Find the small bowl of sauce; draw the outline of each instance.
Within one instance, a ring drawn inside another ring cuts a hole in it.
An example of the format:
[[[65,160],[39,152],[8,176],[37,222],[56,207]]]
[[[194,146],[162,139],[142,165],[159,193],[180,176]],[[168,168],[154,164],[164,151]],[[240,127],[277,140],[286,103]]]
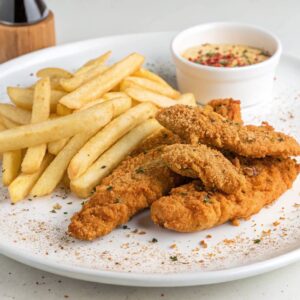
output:
[[[176,66],[176,72],[179,89],[183,92],[193,92],[199,104],[205,104],[212,99],[223,98],[233,98],[241,100],[242,107],[254,105],[271,99],[274,79],[275,70],[280,58],[281,52],[281,45],[279,40],[272,34],[264,30],[254,26],[234,23],[213,23],[209,24],[205,24],[190,28],[180,33],[173,39],[171,47],[174,61]]]

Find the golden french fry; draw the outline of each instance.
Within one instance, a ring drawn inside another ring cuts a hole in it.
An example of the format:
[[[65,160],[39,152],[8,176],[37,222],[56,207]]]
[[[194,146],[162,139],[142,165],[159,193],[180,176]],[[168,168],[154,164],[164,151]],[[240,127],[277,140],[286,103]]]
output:
[[[39,80],[35,86],[34,95],[33,105],[31,119],[31,124],[39,123],[45,121],[49,118],[50,112],[50,98],[51,93],[50,82],[49,77],[46,77]],[[40,167],[46,152],[47,146],[46,143],[38,145],[28,148],[23,160],[21,167],[23,173],[35,173]]]
[[[125,93],[121,93],[125,95],[125,97],[116,98],[112,99],[111,104],[112,102],[114,113],[114,117],[118,116],[122,113],[127,110],[131,107],[131,98],[129,98]],[[48,151],[52,154],[57,155],[60,150],[64,147],[69,140],[69,137],[64,139],[52,142],[51,141],[48,145]],[[81,108],[81,109],[75,111],[81,111],[108,100],[100,99],[99,99],[88,103]]]
[[[97,104],[102,103],[105,101],[107,101],[106,99],[102,98],[95,100],[87,103],[83,105],[80,109],[74,110],[75,112],[84,110]]]
[[[130,76],[126,78],[123,81],[126,86],[126,82],[131,82],[137,85],[137,86],[165,96],[169,97],[173,99],[177,99],[180,95],[180,93],[172,88],[172,87],[164,85],[148,79],[138,77]]]
[[[6,130],[6,128],[1,122],[0,125],[0,131]],[[2,153],[0,153],[0,159],[2,159]]]
[[[39,70],[36,74],[37,77],[42,78],[48,77],[51,78],[70,78],[73,76],[72,73],[69,72],[63,69],[59,68],[55,68],[49,67],[51,68],[44,68]]]
[[[148,79],[156,82],[170,87],[170,86],[166,81],[156,74],[146,69],[141,68],[136,72],[132,75],[139,77],[146,78]]]
[[[56,107],[56,112],[58,116],[65,116],[71,114],[72,114],[73,110],[60,103],[58,103]]]
[[[21,125],[10,120],[9,119],[2,116],[1,119],[2,123],[4,126],[4,127],[8,129],[13,128],[20,126]]]
[[[79,75],[89,71],[90,70],[96,66],[101,65],[102,65],[107,61],[110,56],[112,52],[110,50],[102,55],[96,58],[91,60],[86,63],[73,74],[75,75]]]
[[[131,106],[131,99],[127,94],[123,93],[113,93],[116,95],[112,96],[111,95],[108,97],[104,98],[104,97],[87,103],[79,109],[74,111],[80,111],[86,109],[99,103],[101,103],[108,100],[117,100],[117,101],[114,101],[113,103],[114,107],[119,105],[123,106],[123,102],[125,102],[129,109]],[[124,109],[122,108],[121,108],[122,110]],[[118,109],[117,107],[116,109]],[[117,99],[120,99],[118,100]]]
[[[116,143],[103,154],[82,176],[72,181],[70,185],[73,192],[78,196],[84,198],[89,196],[92,192],[94,187],[100,183],[102,179],[108,175],[124,158],[136,148],[139,143],[149,136],[155,131],[163,127],[154,119],[150,119],[137,126],[124,136]]]
[[[12,87],[8,87],[7,90],[8,95],[10,99],[15,105],[19,107],[27,110],[31,110],[32,108],[34,91],[32,89],[26,88]],[[51,112],[56,112],[56,106],[60,98],[66,94],[65,92],[55,90],[51,90]]]
[[[139,102],[151,102],[159,107],[166,107],[171,106],[177,104],[177,101],[165,96],[140,88],[127,88],[125,91],[131,98]]]
[[[127,97],[119,97],[121,98],[116,98],[109,101],[108,102],[112,103],[113,107],[114,115],[114,117],[116,117],[120,115],[126,111],[131,107],[132,103],[132,102],[131,98]]]
[[[69,72],[59,68],[46,68],[39,70],[37,73],[37,77],[44,78],[49,77],[50,79],[51,89],[57,90],[64,91],[64,88],[61,86],[60,81],[62,79],[66,78],[71,78],[73,75]]]
[[[16,177],[18,174],[20,170],[22,158],[22,152],[19,148],[19,150],[10,151],[3,153],[2,170],[2,181],[4,186],[8,186]]]
[[[176,100],[176,104],[182,104],[191,106],[195,106],[197,105],[194,95],[191,93],[185,93],[187,94],[183,94]]]
[[[65,138],[57,141],[55,141],[48,143],[48,149],[49,153],[54,154],[52,155],[57,155],[64,147],[68,142],[70,138]]]
[[[29,194],[36,196],[43,196],[51,193],[56,187],[62,179],[64,174],[67,169],[69,163],[72,158],[77,152],[85,143],[89,139],[102,127],[95,126],[87,132],[83,132],[73,136],[63,149],[59,152],[43,173],[34,186]]]
[[[71,92],[83,85],[83,84],[100,75],[107,71],[109,67],[103,65],[99,65],[92,68],[86,72],[79,74],[75,74],[75,76],[71,78],[63,78],[60,80],[60,84],[63,88],[66,91]]]
[[[63,176],[71,160],[74,156],[85,143],[97,133],[102,126],[94,123],[90,125],[89,130],[78,134],[72,137],[66,145],[57,155],[39,179],[31,191],[31,195],[42,196],[51,193],[62,179]],[[124,97],[121,101],[120,98],[109,101],[114,107],[113,116],[116,116],[128,109],[128,105],[131,101]],[[107,103],[108,101],[104,102]]]
[[[122,92],[109,92],[103,95],[103,99],[109,100],[122,97],[128,97],[128,95],[126,93]]]
[[[31,113],[26,110],[20,108],[13,105],[9,104],[0,103],[0,113],[2,116],[7,118],[16,123],[23,124],[29,124],[31,119]]]
[[[52,119],[36,124],[32,124],[26,125],[0,132],[0,152],[4,152],[24,148],[26,148],[72,136],[83,131],[88,131],[94,125],[101,127],[106,125],[112,118],[114,107],[113,109],[112,101],[106,101],[80,112],[58,118]]]
[[[70,163],[68,169],[68,175],[71,180],[75,179],[81,176],[93,163],[96,159],[117,141],[124,135],[139,124],[144,121],[154,116],[157,111],[157,109],[153,104],[149,103],[143,103],[130,109],[112,121],[105,127],[88,141],[73,158]]]
[[[35,173],[29,174],[25,174],[23,173],[19,174],[9,186],[8,189],[10,197],[12,202],[15,203],[23,199],[27,196],[28,196],[30,191],[42,173],[46,168],[49,164],[53,158],[53,156],[49,154],[46,154],[40,167]]]
[[[126,77],[130,75],[136,71],[140,67],[144,60],[144,57],[136,53],[133,53],[122,60],[116,63],[105,72],[102,74],[84,84],[80,87],[74,91],[68,94],[61,98],[59,102],[64,105],[72,109],[78,109],[82,107],[85,103],[92,101],[100,97],[104,94],[109,91]]]

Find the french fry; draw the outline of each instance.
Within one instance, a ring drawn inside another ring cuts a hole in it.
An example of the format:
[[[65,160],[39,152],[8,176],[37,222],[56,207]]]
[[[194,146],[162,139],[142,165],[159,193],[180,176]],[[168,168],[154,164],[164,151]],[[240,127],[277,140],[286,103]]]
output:
[[[4,186],[8,186],[14,179],[18,174],[21,167],[22,158],[22,154],[21,149],[18,150],[5,152],[2,156],[2,181]],[[1,117],[1,121],[3,124],[4,130],[6,130],[6,128],[13,128],[19,126],[19,124],[17,124],[2,116]]]
[[[106,125],[111,120],[114,109],[111,101],[106,101],[102,103],[94,106],[83,111],[66,116],[49,120],[36,124],[32,124],[26,125],[0,132],[0,152],[3,152],[26,148],[73,136],[78,133],[89,130],[94,125],[101,127]]]
[[[93,68],[99,65],[103,65],[109,58],[110,57],[112,52],[110,50],[102,55],[94,59],[90,60],[77,70],[74,74],[75,75],[79,75],[87,72]]]
[[[107,101],[107,100],[103,98],[99,98],[101,99],[94,100],[83,105],[80,109],[76,110],[74,110],[75,112],[84,110],[97,104],[102,103],[105,101]]]
[[[2,116],[7,118],[16,123],[23,124],[29,124],[31,119],[31,113],[25,110],[10,104],[8,104],[0,103],[0,113]]]
[[[10,197],[12,202],[15,203],[23,199],[27,196],[28,196],[30,191],[40,176],[49,164],[53,158],[53,156],[49,154],[46,154],[40,167],[35,173],[29,174],[25,174],[23,173],[19,174],[9,186],[8,189]]]
[[[61,84],[60,81],[62,79],[67,79],[72,77],[73,75],[69,72],[65,70],[58,68],[46,68],[39,70],[36,75],[38,76],[36,77],[44,78],[49,77],[50,79],[51,89],[56,90],[64,91],[64,89]]]
[[[92,68],[86,72],[79,74],[75,74],[75,76],[71,78],[63,78],[60,80],[60,84],[63,88],[66,91],[71,92],[83,85],[83,84],[100,75],[107,71],[109,67],[103,65],[99,65]]]
[[[109,100],[122,97],[128,97],[128,95],[126,93],[122,92],[109,92],[103,95],[103,99]]]
[[[140,88],[137,88],[134,87],[130,88],[126,88],[125,91],[132,99],[137,101],[140,102],[150,102],[158,106],[159,107],[166,107],[171,106],[177,104],[177,101],[165,96]]]
[[[58,103],[56,107],[56,112],[58,116],[65,116],[71,114],[72,114],[73,110],[60,103]]]
[[[141,68],[136,72],[132,75],[135,76],[143,78],[146,78],[153,81],[161,84],[167,86],[171,87],[170,86],[166,81],[156,74],[146,69]]]
[[[71,180],[71,190],[78,196],[84,198],[88,197],[92,192],[94,187],[100,183],[102,179],[106,176],[130,153],[135,149],[140,142],[149,136],[155,131],[163,127],[154,119],[150,119],[137,126],[124,136],[116,143],[103,154],[82,176],[74,180]]]
[[[87,132],[83,132],[78,134],[71,138],[69,142],[66,145],[57,155],[49,165],[38,180],[32,189],[30,194],[34,196],[43,196],[51,193],[56,187],[62,179],[70,161],[80,148],[98,131],[100,127],[95,126]]]
[[[139,124],[148,119],[154,116],[157,111],[157,109],[153,104],[149,103],[143,103],[130,109],[112,121],[105,127],[88,141],[73,158],[70,163],[68,169],[68,175],[71,180],[75,179],[81,176],[93,163],[96,159],[117,141],[124,135]]]
[[[125,97],[121,97],[112,99],[113,101],[111,102],[113,106],[114,110],[114,117],[116,117],[131,107],[131,98],[130,98],[124,93],[122,93],[122,96],[125,95]],[[52,154],[57,155],[59,152],[66,144],[69,140],[69,138],[64,139],[48,143],[48,151]],[[102,99],[98,99],[98,100],[93,101],[86,104],[80,109],[75,111],[81,111],[91,107],[97,104],[99,104],[107,100]]]
[[[131,82],[140,87],[165,96],[169,97],[173,99],[177,99],[180,95],[180,93],[172,88],[172,87],[158,83],[154,81],[145,78],[133,77],[135,76],[130,76],[126,78],[122,81],[126,84],[126,82]]]
[[[4,126],[4,127],[8,129],[13,128],[20,126],[20,124],[14,122],[2,116],[1,119],[2,123]]]
[[[122,105],[123,100],[124,101],[128,104],[128,108],[130,108],[131,104],[131,99],[126,93],[116,92],[117,93],[108,93],[104,95],[103,98],[98,99],[87,103],[79,109],[74,111],[80,111],[86,109],[99,103],[101,103],[108,100],[114,100],[119,99],[118,101],[114,101],[112,105],[117,106],[119,101]],[[110,94],[109,96],[104,96],[107,95]],[[111,95],[112,94],[114,94],[115,95]]]
[[[4,186],[8,186],[16,177],[18,174],[20,170],[22,158],[22,153],[21,149],[18,150],[10,151],[3,153],[2,170],[2,181]]]
[[[144,60],[144,57],[136,53],[133,53],[122,60],[116,63],[105,72],[102,74],[84,84],[74,91],[68,94],[61,98],[59,102],[64,105],[72,109],[78,109],[82,107],[85,103],[89,102],[101,97],[104,94],[109,91],[119,83],[126,77],[130,75],[136,71],[140,67]]]
[[[197,105],[194,95],[191,93],[185,93],[187,94],[183,94],[177,99],[176,104],[182,104],[191,106],[195,106]]]
[[[53,68],[49,67],[51,68],[44,68],[39,70],[36,74],[37,77],[42,78],[48,77],[51,78],[70,78],[73,76],[72,73],[69,72],[63,69],[59,68]]]
[[[32,89],[26,88],[12,87],[8,87],[7,90],[8,95],[10,99],[15,105],[19,107],[27,110],[31,110],[32,109],[33,101],[33,96],[34,92]],[[51,90],[51,101],[50,99],[51,105],[51,112],[56,112],[56,106],[60,98],[66,94],[65,92],[55,90]]]
[[[88,131],[80,133],[72,137],[66,145],[57,155],[51,163],[44,172],[35,185],[30,193],[31,195],[40,196],[46,195],[52,192],[60,181],[61,181],[69,164],[69,163],[74,156],[89,139],[93,137],[96,133],[102,126],[95,124],[91,124]],[[109,101],[115,105],[114,112],[114,117],[121,113],[128,109],[128,99],[124,98],[122,100],[118,99],[113,100]],[[108,101],[104,102],[107,103]]]
[[[6,128],[1,122],[0,125],[0,131],[6,130]],[[2,153],[0,153],[0,159],[2,159]]]
[[[45,121],[49,118],[50,112],[50,98],[51,92],[49,76],[44,78],[40,79],[36,85],[34,92],[34,96],[32,112],[31,119],[31,124],[39,123]],[[23,173],[33,173],[37,172],[40,167],[46,152],[47,144],[43,142],[43,144],[38,145],[28,148],[23,160],[21,167]]]
[[[66,138],[48,143],[48,152],[54,155],[57,155],[64,147],[68,142],[71,139],[69,138]]]
[[[120,115],[126,111],[131,107],[132,103],[132,102],[131,98],[127,97],[119,97],[121,98],[116,98],[105,102],[110,102],[113,106],[113,114],[114,118]]]

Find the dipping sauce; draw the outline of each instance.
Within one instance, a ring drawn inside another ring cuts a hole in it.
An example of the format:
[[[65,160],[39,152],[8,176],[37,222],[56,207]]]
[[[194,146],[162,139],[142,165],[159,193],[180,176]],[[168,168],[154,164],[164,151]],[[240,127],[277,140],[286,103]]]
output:
[[[251,65],[256,64],[262,62],[266,60],[271,56],[269,52],[264,50],[244,45],[220,44],[210,44],[206,43],[198,46],[192,47],[186,50],[182,55],[185,58],[192,62],[203,65],[218,67],[239,67]]]

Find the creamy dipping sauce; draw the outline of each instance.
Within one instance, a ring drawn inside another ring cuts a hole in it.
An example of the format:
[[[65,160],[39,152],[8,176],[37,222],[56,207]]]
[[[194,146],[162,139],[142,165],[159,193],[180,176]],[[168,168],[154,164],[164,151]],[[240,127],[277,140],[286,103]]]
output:
[[[256,64],[262,62],[266,60],[271,56],[270,53],[264,50],[244,45],[220,44],[210,44],[206,43],[198,46],[192,47],[186,50],[181,56],[185,58],[192,62],[203,65],[218,67],[239,67],[251,65]]]

